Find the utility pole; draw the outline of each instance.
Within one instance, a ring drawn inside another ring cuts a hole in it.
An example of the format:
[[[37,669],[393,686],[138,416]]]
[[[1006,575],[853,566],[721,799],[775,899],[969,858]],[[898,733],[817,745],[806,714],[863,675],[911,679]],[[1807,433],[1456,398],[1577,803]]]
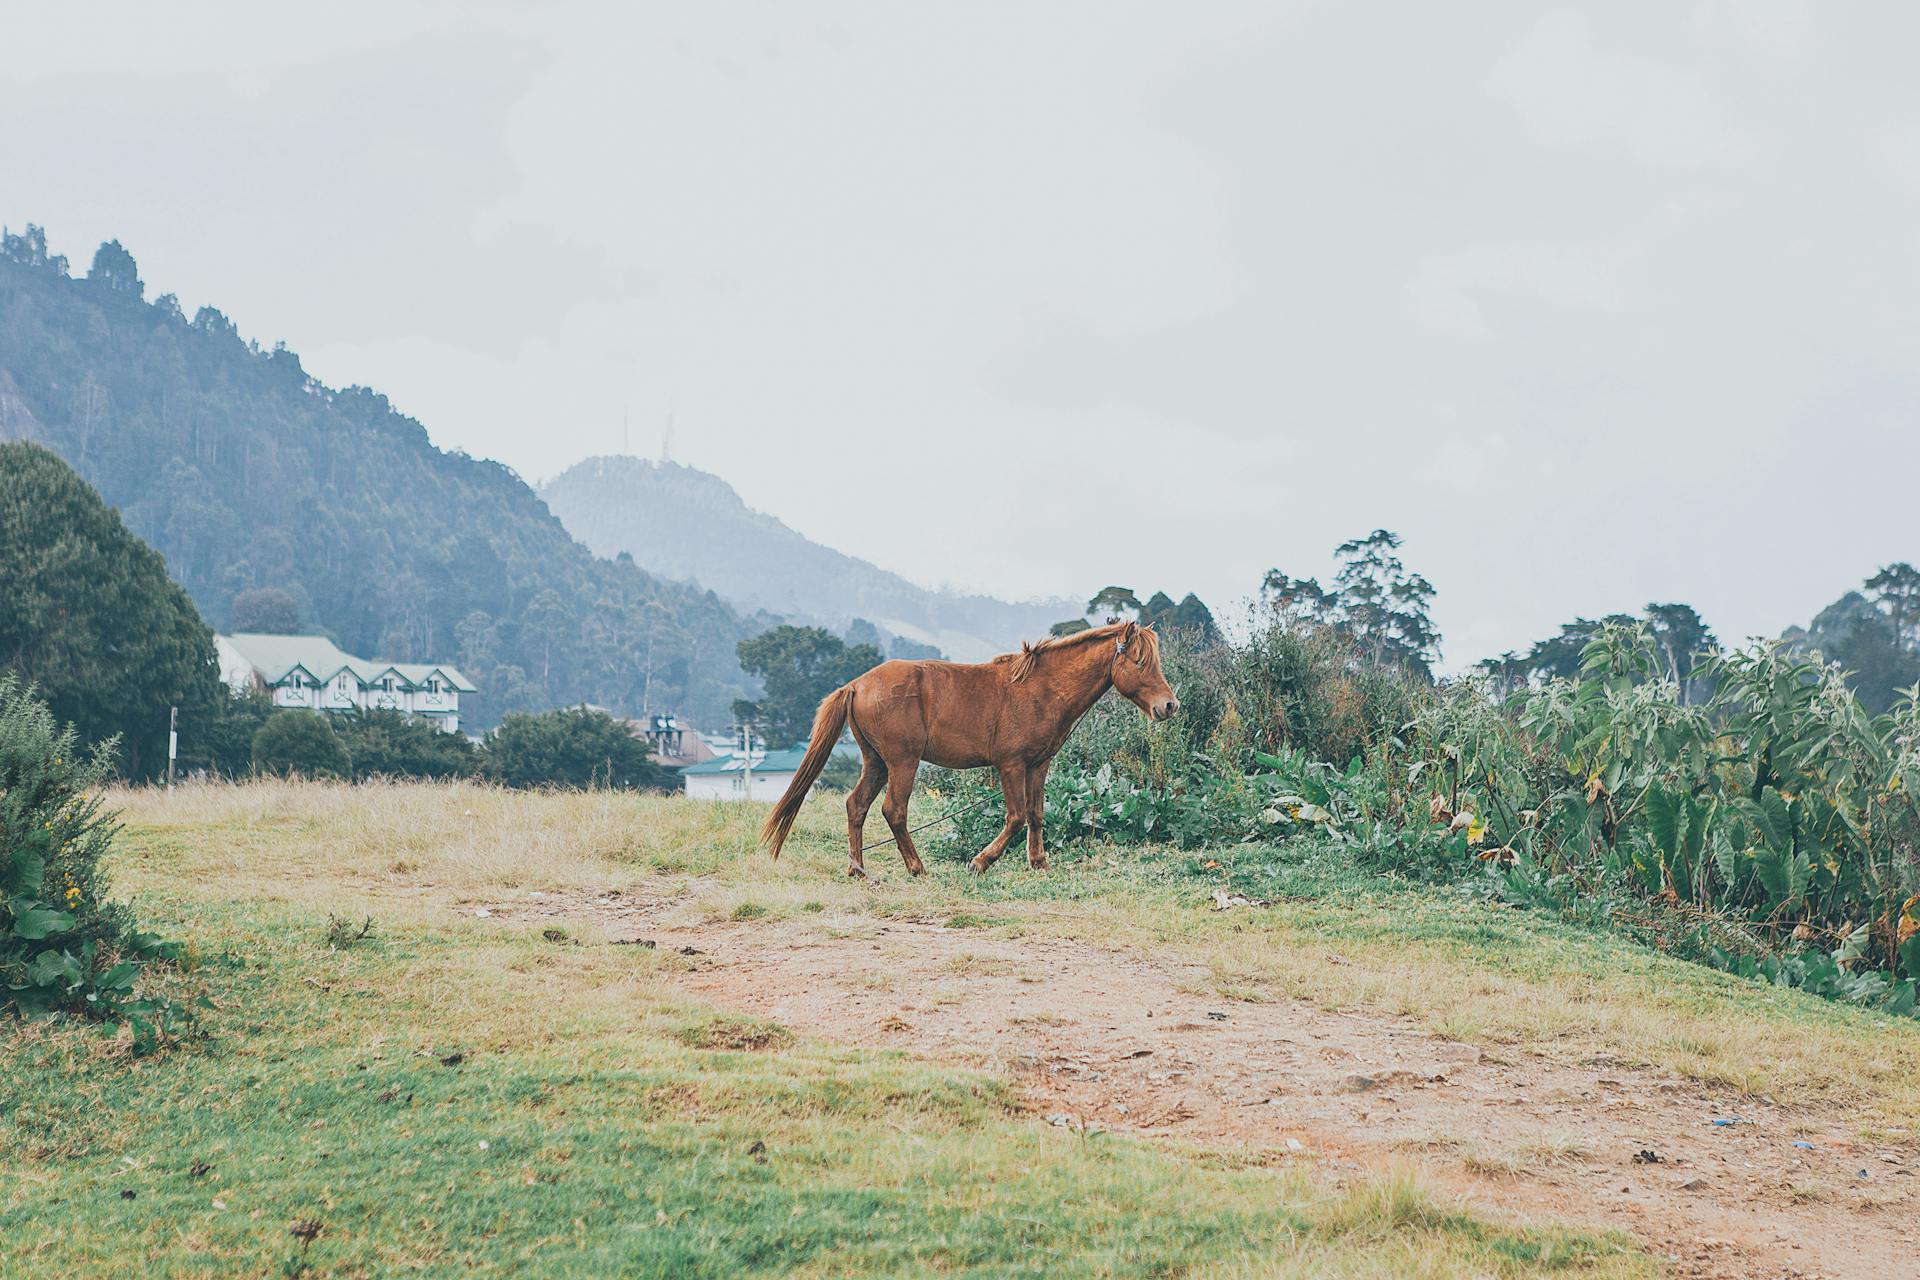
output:
[[[743,724],[744,773],[746,798],[751,800],[753,753],[752,727],[750,721]]]
[[[175,763],[177,756],[177,706],[170,706],[169,721],[167,784],[167,792],[172,793],[175,785]]]

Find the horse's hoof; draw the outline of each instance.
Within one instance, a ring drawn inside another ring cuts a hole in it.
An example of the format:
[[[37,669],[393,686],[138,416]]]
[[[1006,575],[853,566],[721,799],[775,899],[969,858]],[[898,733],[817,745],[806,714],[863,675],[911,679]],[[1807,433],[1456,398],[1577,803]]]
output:
[[[1046,872],[1049,868],[1047,861],[1044,859],[1036,861],[1029,861],[1030,870],[1038,872]]]
[[[991,864],[981,862],[978,858],[969,861],[968,865],[970,871],[976,875],[984,875]]]
[[[851,878],[856,878],[863,879],[867,877],[867,873],[862,866],[854,865],[850,865],[847,871],[847,875]]]
[[[927,875],[927,868],[922,864],[916,864],[908,868],[910,875],[917,877],[921,877]]]

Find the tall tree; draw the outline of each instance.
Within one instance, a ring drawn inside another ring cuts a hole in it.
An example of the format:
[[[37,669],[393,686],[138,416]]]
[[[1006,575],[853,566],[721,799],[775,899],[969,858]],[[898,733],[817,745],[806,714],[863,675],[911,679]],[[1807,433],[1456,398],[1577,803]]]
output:
[[[45,448],[23,442],[0,443],[0,633],[0,670],[12,670],[34,686],[57,718],[72,723],[88,743],[120,736],[122,764],[132,776],[147,776],[164,767],[170,707],[181,707],[183,736],[196,718],[217,711],[226,697],[216,667],[212,635],[182,589],[169,578],[161,556],[135,536],[74,470]]]
[[[301,615],[298,603],[290,593],[275,587],[258,587],[241,591],[234,596],[230,612],[233,632],[291,635],[301,633]]]
[[[1103,588],[1090,598],[1087,605],[1087,615],[1098,617],[1119,617],[1125,619],[1137,619],[1144,608],[1133,590],[1124,586],[1110,585]]]
[[[124,294],[135,300],[142,298],[145,284],[140,280],[134,258],[116,239],[101,244],[94,257],[88,279],[112,291]]]
[[[1436,590],[1424,576],[1408,571],[1397,553],[1404,540],[1391,530],[1377,529],[1370,535],[1341,544],[1334,553],[1340,562],[1333,589],[1338,598],[1339,622],[1375,665],[1402,665],[1428,675],[1441,639],[1431,620],[1431,603]]]
[[[810,733],[815,710],[825,695],[882,662],[884,657],[874,645],[848,645],[828,630],[784,625],[739,643],[736,654],[743,670],[761,677],[766,691],[759,700],[736,702],[736,714],[756,723],[764,740],[777,747],[804,741]]]
[[[1897,647],[1911,649],[1920,648],[1920,571],[1904,561],[1884,567],[1864,584],[1889,621],[1893,645]]]
[[[1717,646],[1716,638],[1692,606],[1681,603],[1650,603],[1645,606],[1645,622],[1650,638],[1663,665],[1666,677],[1680,687],[1683,702],[1691,704],[1701,701],[1703,693],[1695,670],[1701,659]]]

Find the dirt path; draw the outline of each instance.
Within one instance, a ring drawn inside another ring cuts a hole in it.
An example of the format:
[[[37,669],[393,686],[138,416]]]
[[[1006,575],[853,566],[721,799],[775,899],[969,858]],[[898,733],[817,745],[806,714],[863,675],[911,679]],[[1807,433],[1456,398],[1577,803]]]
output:
[[[1303,1002],[1260,1005],[1209,996],[1205,967],[1070,942],[860,917],[677,926],[671,901],[638,896],[570,897],[550,894],[489,908],[502,917],[592,920],[611,937],[700,952],[679,982],[690,994],[824,1039],[896,1049],[1013,1075],[1037,1112],[1055,1123],[1297,1153],[1341,1174],[1410,1159],[1482,1211],[1624,1229],[1670,1260],[1674,1275],[1703,1278],[1920,1276],[1920,1228],[1915,1221],[1920,1148],[1866,1147],[1847,1137],[1845,1117],[1734,1101],[1691,1083],[1603,1060],[1564,1062],[1522,1050],[1490,1052],[1438,1039],[1394,1018],[1323,1012]]]

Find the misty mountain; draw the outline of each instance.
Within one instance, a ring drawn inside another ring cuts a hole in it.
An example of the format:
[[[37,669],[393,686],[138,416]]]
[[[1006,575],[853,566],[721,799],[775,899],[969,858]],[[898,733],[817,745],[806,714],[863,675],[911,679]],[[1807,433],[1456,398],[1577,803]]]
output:
[[[749,508],[723,478],[690,467],[629,457],[597,457],[582,461],[540,487],[540,494],[570,532],[601,556],[628,553],[650,572],[707,587],[735,604],[841,630],[863,618],[889,634],[936,647],[948,657],[969,662],[1016,648],[1020,640],[1044,636],[1052,623],[1081,614],[1081,604],[1069,600],[1011,603],[988,597],[928,589],[868,562],[812,542],[777,519]]]
[[[157,550],[210,625],[228,628],[236,594],[262,588],[284,592],[301,628],[325,633],[349,651],[382,660],[455,661],[481,688],[469,720],[489,725],[505,712],[590,701],[624,713],[673,709],[704,723],[725,724],[732,699],[759,691],[737,664],[735,645],[776,620],[745,617],[712,593],[650,574],[626,557],[601,559],[570,536],[530,487],[503,465],[434,447],[424,427],[367,387],[331,388],[308,376],[295,352],[243,339],[230,319],[209,306],[187,318],[171,293],[147,302],[135,261],[116,241],[101,246],[85,278],[74,277],[37,227],[0,239],[0,439],[36,440],[62,455]]]

